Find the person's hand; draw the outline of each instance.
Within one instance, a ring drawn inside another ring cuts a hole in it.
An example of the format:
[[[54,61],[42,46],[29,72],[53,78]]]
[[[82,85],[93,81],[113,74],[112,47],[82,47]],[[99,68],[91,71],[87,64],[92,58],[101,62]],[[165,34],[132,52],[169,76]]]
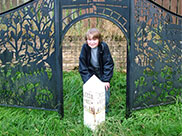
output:
[[[110,87],[110,83],[108,82],[104,82],[104,85],[107,92]]]

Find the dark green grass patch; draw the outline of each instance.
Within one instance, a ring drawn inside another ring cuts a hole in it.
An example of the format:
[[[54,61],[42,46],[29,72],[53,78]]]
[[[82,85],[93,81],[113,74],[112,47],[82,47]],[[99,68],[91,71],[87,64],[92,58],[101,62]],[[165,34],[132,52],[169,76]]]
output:
[[[82,82],[78,72],[64,72],[64,117],[61,121],[60,116],[57,112],[40,110],[25,109],[19,108],[14,108],[0,107],[0,136],[84,136],[148,136],[182,136],[182,103],[181,105],[182,98],[177,98],[175,104],[163,106],[156,107],[142,110],[134,111],[130,118],[126,119],[125,116],[126,102],[126,75],[122,73],[115,72],[113,78],[111,82],[111,91],[110,108],[109,112],[106,116],[106,121],[102,124],[101,124],[96,132],[93,132],[89,129],[83,125],[83,111]]]

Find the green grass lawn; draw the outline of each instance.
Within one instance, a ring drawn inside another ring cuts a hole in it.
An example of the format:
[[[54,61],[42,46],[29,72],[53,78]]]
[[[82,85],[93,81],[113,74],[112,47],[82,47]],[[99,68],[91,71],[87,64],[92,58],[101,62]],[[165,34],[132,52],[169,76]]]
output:
[[[82,87],[83,84],[79,75],[78,72],[64,72],[64,117],[61,121],[60,116],[57,112],[40,110],[25,109],[19,108],[14,108],[0,107],[0,136],[84,136],[148,136],[182,136],[182,107],[181,98],[177,99],[175,104],[174,104],[135,111],[133,112],[131,117],[127,119],[125,118],[126,100],[126,78],[125,74],[115,72],[111,83],[112,87],[111,89],[110,110],[106,117],[106,121],[100,125],[97,131],[93,132],[88,128],[83,125],[83,110]]]

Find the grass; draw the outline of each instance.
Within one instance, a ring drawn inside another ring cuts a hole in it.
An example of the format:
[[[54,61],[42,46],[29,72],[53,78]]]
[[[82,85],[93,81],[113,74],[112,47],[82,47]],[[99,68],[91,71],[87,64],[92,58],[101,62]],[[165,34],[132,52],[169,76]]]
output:
[[[174,104],[135,111],[133,112],[131,117],[127,119],[125,118],[126,78],[125,74],[117,72],[114,73],[114,76],[111,82],[112,87],[111,89],[110,110],[106,117],[106,121],[100,125],[97,131],[93,132],[88,128],[83,125],[83,110],[82,87],[83,84],[79,75],[78,72],[64,72],[64,117],[61,121],[60,116],[57,112],[49,111],[18,108],[14,108],[0,107],[0,136],[65,136],[128,136],[182,136],[182,105],[180,97],[176,99],[176,103]]]

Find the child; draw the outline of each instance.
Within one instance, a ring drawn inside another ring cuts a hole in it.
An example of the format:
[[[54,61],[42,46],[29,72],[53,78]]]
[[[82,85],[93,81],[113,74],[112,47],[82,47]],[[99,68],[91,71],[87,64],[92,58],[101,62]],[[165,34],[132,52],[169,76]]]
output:
[[[105,87],[106,91],[106,112],[108,112],[108,107],[110,95],[110,81],[113,75],[114,62],[110,53],[108,45],[104,42],[102,40],[101,34],[99,30],[95,28],[90,28],[92,29],[89,29],[85,36],[86,43],[84,44],[83,44],[79,59],[79,71],[81,76],[84,83],[93,75],[95,74],[100,80],[104,82]]]

